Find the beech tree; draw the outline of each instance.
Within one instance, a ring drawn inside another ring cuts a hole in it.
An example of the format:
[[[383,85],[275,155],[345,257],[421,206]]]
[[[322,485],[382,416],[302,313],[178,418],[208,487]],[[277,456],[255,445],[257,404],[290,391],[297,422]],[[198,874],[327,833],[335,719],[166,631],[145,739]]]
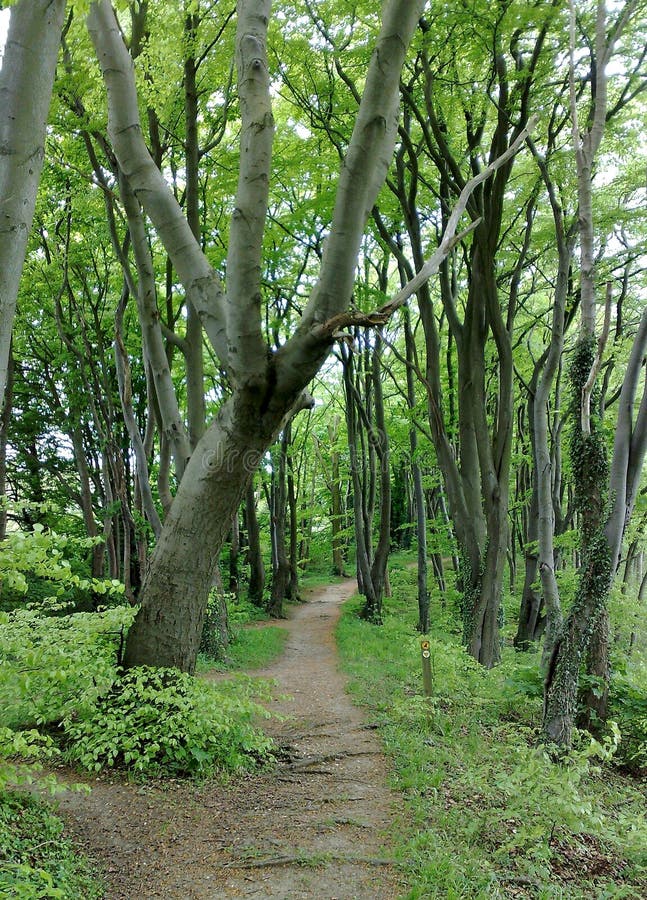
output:
[[[571,452],[575,480],[576,502],[580,518],[582,559],[576,596],[564,626],[555,638],[546,676],[543,727],[544,737],[560,745],[569,745],[575,719],[581,662],[596,633],[603,656],[601,674],[604,683],[607,667],[608,620],[606,614],[608,594],[619,563],[622,539],[636,499],[647,443],[647,380],[636,412],[635,408],[647,346],[647,307],[643,310],[620,392],[620,407],[610,467],[595,401],[596,385],[609,330],[613,284],[607,283],[602,330],[597,336],[597,302],[596,257],[594,246],[593,170],[609,116],[606,66],[637,5],[628,0],[607,33],[607,14],[603,0],[597,3],[594,38],[592,42],[591,91],[586,120],[581,125],[576,92],[574,55],[576,20],[574,4],[571,0],[570,109],[579,201],[581,319],[580,332],[571,367],[571,381],[573,418]]]
[[[11,8],[8,31],[0,72],[0,242],[0,404],[4,396],[12,331],[20,279],[24,262],[44,156],[45,129],[51,97],[65,10],[65,0],[20,0]]]
[[[334,213],[318,277],[299,324],[291,338],[275,351],[269,349],[262,334],[260,308],[263,243],[271,168],[273,126],[267,52],[270,3],[241,0],[237,6],[236,63],[241,116],[239,180],[230,230],[225,285],[210,265],[142,137],[133,65],[111,5],[104,0],[92,6],[87,22],[106,85],[109,115],[108,135],[119,166],[133,194],[151,220],[170,257],[221,365],[227,370],[232,392],[191,453],[153,555],[141,594],[141,608],[129,634],[125,654],[126,666],[143,664],[172,666],[191,671],[195,664],[204,610],[219,552],[245,489],[263,454],[303,399],[303,391],[329,353],[337,328],[329,323],[349,306],[362,232],[391,159],[396,134],[400,70],[424,3],[394,0],[385,6],[381,31],[377,38],[353,132],[340,172]]]

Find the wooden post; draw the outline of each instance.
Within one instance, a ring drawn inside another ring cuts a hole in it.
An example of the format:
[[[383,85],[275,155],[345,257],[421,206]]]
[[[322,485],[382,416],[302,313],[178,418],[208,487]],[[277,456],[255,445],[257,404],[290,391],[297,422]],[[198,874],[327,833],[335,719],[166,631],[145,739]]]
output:
[[[430,656],[430,641],[424,638],[421,642],[422,667],[423,681],[423,687],[425,696],[430,697],[432,694],[432,676]]]

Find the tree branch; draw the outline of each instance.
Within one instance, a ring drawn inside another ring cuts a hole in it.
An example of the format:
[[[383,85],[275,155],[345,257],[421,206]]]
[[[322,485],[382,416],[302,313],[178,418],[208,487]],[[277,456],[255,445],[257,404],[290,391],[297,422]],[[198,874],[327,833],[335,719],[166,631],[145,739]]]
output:
[[[239,177],[234,211],[231,219],[227,266],[227,313],[231,372],[234,379],[263,377],[267,369],[267,348],[261,331],[261,265],[263,238],[267,211],[274,126],[271,105],[267,56],[267,29],[270,12],[270,0],[239,0],[236,45],[236,57],[241,118]]]
[[[369,313],[352,310],[338,314],[312,329],[313,335],[318,339],[337,339],[341,337],[340,330],[352,325],[365,325],[372,326],[384,324],[396,310],[402,306],[429,278],[436,274],[445,258],[450,254],[453,248],[480,224],[480,219],[473,221],[468,228],[456,235],[455,231],[461,217],[465,211],[470,198],[476,187],[484,181],[518,152],[537,121],[534,116],[506,151],[466,184],[449,219],[442,239],[437,249],[417,274],[390,300],[380,308]]]
[[[105,82],[108,96],[108,133],[120,166],[155,227],[185,288],[188,297],[197,311],[211,343],[223,364],[227,366],[228,354],[222,288],[219,277],[210,265],[193,235],[180,207],[160,171],[151,157],[142,134],[133,62],[126,48],[110,0],[98,0],[92,4],[88,18],[88,28]]]

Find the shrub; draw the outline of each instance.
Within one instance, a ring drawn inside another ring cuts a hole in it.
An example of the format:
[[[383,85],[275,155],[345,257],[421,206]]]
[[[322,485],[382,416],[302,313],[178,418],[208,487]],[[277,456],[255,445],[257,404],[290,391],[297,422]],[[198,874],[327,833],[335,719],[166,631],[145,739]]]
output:
[[[0,896],[20,898],[24,900],[57,900],[93,900],[103,895],[102,888],[91,873],[87,862],[63,835],[63,824],[43,802],[21,794],[0,792]]]
[[[42,525],[36,524],[31,532],[16,531],[9,534],[0,544],[0,608],[8,611],[17,608],[34,608],[52,614],[80,606],[90,609],[99,597],[104,605],[113,604],[123,595],[124,587],[119,581],[87,578],[88,565],[84,558],[96,543],[98,539],[72,537],[45,530]]]
[[[271,741],[252,725],[252,717],[269,715],[252,697],[258,690],[249,679],[221,686],[206,683],[173,669],[141,667],[127,670],[94,705],[77,717],[68,717],[64,723],[68,759],[88,770],[99,771],[107,767],[121,767],[139,775],[150,776],[174,775],[179,776],[207,775],[215,770],[232,771],[249,768],[271,756]]]
[[[647,771],[647,696],[641,686],[636,685],[621,677],[615,677],[612,682],[611,703],[611,713],[617,720],[621,735],[621,741],[616,759],[617,763],[637,774],[641,774]]]
[[[0,615],[0,726],[20,728],[56,724],[73,710],[78,710],[85,704],[92,704],[96,696],[108,689],[113,680],[119,645],[135,614],[132,607],[118,607],[99,613],[76,613],[68,616],[45,617],[32,610],[18,610]]]

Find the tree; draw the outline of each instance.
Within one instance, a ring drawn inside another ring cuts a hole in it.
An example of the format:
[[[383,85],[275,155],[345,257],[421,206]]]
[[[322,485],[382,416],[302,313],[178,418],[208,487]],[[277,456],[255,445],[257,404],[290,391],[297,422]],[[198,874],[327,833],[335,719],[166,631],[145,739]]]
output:
[[[511,190],[514,156],[512,152],[490,177],[477,184],[466,208],[475,226],[462,248],[465,274],[459,279],[456,266],[444,261],[439,278],[440,305],[457,357],[457,439],[449,430],[441,380],[442,340],[431,284],[423,284],[418,293],[418,306],[425,337],[426,359],[424,377],[428,393],[430,428],[460,550],[465,640],[471,655],[487,667],[497,664],[500,654],[499,622],[508,540],[508,511],[510,460],[513,430],[513,326],[518,303],[519,280],[529,248],[530,227],[504,279],[499,273],[502,242],[510,236],[505,197]],[[388,182],[400,205],[407,240],[404,249],[393,245],[390,227],[376,215],[380,232],[402,264],[418,272],[423,264],[423,248],[432,228],[424,199],[431,183],[440,205],[435,228],[438,239],[445,229],[454,197],[458,197],[471,176],[482,172],[525,137],[535,84],[546,61],[544,47],[555,12],[555,4],[520,13],[511,3],[476,8],[474,19],[466,20],[463,11],[440,7],[424,25],[420,51],[407,69],[402,90],[406,107],[394,177]],[[534,201],[526,183],[517,193],[515,215],[523,217]],[[435,39],[439,27],[453,38],[439,47]],[[448,78],[457,90],[445,89]],[[525,28],[519,25],[518,15],[523,15]],[[463,87],[479,84],[478,91]]]
[[[588,121],[580,127],[575,84],[575,8],[571,0],[571,60],[570,75],[571,117],[578,186],[581,271],[581,328],[571,368],[573,421],[571,443],[577,505],[580,517],[582,560],[577,593],[561,634],[555,640],[546,676],[543,728],[545,738],[559,745],[570,745],[575,716],[580,667],[596,628],[607,628],[606,600],[619,562],[622,539],[636,498],[647,442],[647,381],[637,413],[633,413],[647,346],[647,308],[643,311],[620,393],[620,410],[610,469],[604,439],[594,405],[596,383],[609,330],[612,286],[607,284],[604,323],[600,337],[596,340],[596,262],[594,248],[593,167],[609,116],[606,68],[616,44],[637,5],[630,1],[624,6],[608,34],[605,2],[597,2]]]
[[[334,215],[317,280],[296,332],[279,350],[270,352],[262,334],[260,313],[262,250],[270,175],[273,128],[266,45],[270,3],[238,2],[236,57],[241,114],[241,147],[238,188],[230,229],[226,290],[206,259],[143,140],[131,60],[110,4],[103,0],[92,5],[88,23],[108,92],[110,142],[132,191],[152,220],[222,365],[228,370],[232,392],[192,452],[157,544],[142,591],[140,611],[128,637],[125,664],[171,665],[190,671],[194,668],[204,610],[217,556],[247,484],[260,459],[298,403],[304,389],[328,355],[335,333],[327,324],[350,304],[356,260],[366,220],[389,165],[396,134],[399,78],[406,51],[424,3],[394,0],[385,7],[381,31],[376,43],[354,129],[339,179]]]
[[[34,210],[38,185],[44,157],[45,130],[55,74],[65,9],[65,0],[20,0],[11,8],[8,31],[0,72],[0,107],[2,111],[0,122],[0,401],[4,397],[12,331],[18,291]]]

